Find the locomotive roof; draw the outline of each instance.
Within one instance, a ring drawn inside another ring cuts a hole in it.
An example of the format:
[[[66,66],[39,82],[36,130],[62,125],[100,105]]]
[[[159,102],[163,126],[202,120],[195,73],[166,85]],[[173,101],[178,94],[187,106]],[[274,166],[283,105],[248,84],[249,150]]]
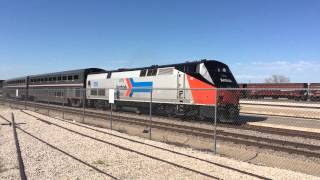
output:
[[[116,70],[106,71],[109,72],[117,72],[128,71],[141,70],[145,69],[162,68],[171,67],[175,67],[177,68],[182,67],[186,65],[196,65],[200,63],[207,62],[221,64],[227,66],[227,65],[219,61],[215,60],[209,60],[203,59],[203,60],[187,62],[174,64],[162,65],[155,65],[143,67],[137,68],[120,68]]]
[[[278,84],[283,85],[287,85],[290,84],[288,85],[293,84],[309,84],[307,83],[238,83],[240,84],[255,85],[280,85]]]

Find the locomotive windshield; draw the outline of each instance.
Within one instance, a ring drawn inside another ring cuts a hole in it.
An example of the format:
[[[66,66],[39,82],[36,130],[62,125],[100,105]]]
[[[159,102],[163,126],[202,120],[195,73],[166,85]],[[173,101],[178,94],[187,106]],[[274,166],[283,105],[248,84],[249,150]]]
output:
[[[237,88],[239,87],[233,75],[230,70],[226,65],[222,63],[212,62],[206,62],[205,65],[210,76],[213,82],[217,87],[222,88]]]

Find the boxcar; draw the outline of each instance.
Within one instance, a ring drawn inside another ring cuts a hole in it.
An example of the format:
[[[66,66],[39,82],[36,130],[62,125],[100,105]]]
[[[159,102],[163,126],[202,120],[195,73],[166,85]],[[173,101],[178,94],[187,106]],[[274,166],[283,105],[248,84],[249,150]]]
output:
[[[306,83],[269,83],[271,84],[265,83],[258,83],[256,84],[247,84],[247,88],[248,88],[247,94],[248,98],[262,98],[269,97],[274,99],[281,98],[285,98],[299,100],[307,100],[308,96],[308,90],[307,92],[308,84]]]
[[[311,83],[309,87],[310,94],[309,97],[310,95],[310,100],[313,101],[320,101],[320,83]]]

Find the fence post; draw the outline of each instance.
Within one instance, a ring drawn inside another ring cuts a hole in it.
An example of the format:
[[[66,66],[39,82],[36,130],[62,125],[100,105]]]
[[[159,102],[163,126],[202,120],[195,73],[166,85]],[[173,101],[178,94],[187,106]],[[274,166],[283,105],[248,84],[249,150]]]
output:
[[[12,97],[11,99],[11,96],[9,91],[9,95],[7,99],[8,99],[10,109],[12,109],[12,105],[10,104],[12,104],[11,101]]]
[[[85,90],[87,89],[83,88],[82,89],[83,95],[82,93],[83,97],[82,101],[84,101],[82,103],[83,107],[82,122],[83,123],[84,123],[85,115],[85,111],[86,97],[86,91]]]
[[[154,89],[150,89],[150,105],[149,109],[150,107],[149,114],[150,121],[149,128],[149,138],[151,141],[152,133],[152,100],[153,96],[152,98],[153,90]]]
[[[25,111],[27,108],[27,102],[28,96],[27,89],[25,89],[25,93],[24,106]]]
[[[50,105],[49,98],[50,94],[50,90],[48,88],[47,93],[47,107],[48,105],[47,112],[48,116],[50,116],[49,103]]]
[[[33,97],[34,106],[34,110],[36,113],[36,96],[37,98],[36,94],[37,96],[36,91],[35,89],[32,89],[33,95],[34,99]]]
[[[110,109],[111,107],[110,114],[110,128],[112,131],[112,117],[113,119],[112,115],[113,107],[113,103],[111,103]]]
[[[112,131],[112,127],[113,117],[112,115],[113,111],[113,105],[115,101],[113,103],[111,102],[110,104],[110,99],[112,95],[111,96],[110,89],[108,89],[108,93],[109,93],[108,97],[110,105],[110,128]],[[117,86],[115,90],[116,92],[117,94],[118,92],[118,88]],[[113,91],[113,96],[114,96],[114,92]],[[116,97],[112,97],[114,98]],[[114,100],[116,99],[112,99]]]
[[[217,112],[219,98],[218,93],[219,93],[219,89],[217,88],[214,90],[216,91],[215,95],[214,99],[215,97],[216,102],[214,110],[215,110],[214,115],[214,154],[217,154],[216,143],[217,137],[216,139],[217,133],[216,135],[217,121],[217,116],[218,110]]]
[[[65,116],[64,112],[65,98],[65,89],[63,89],[62,94],[62,118],[63,120]]]

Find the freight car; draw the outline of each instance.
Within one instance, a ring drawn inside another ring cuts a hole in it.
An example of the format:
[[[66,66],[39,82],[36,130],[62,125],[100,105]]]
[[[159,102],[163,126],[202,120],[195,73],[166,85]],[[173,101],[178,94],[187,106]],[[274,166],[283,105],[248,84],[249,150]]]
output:
[[[99,106],[107,106],[109,99],[108,94],[105,90],[111,88],[116,90],[116,98],[115,109],[131,110],[138,112],[142,112],[149,108],[152,93],[152,111],[174,116],[196,116],[201,119],[214,118],[214,106],[218,105],[217,109],[220,121],[229,122],[233,122],[239,119],[239,95],[238,91],[224,90],[219,91],[219,95],[217,95],[217,88],[237,88],[239,87],[229,68],[226,64],[212,60],[203,60],[199,61],[176,64],[128,69],[121,69],[99,74],[88,75],[87,82],[87,97],[90,105]]]
[[[309,86],[309,96],[311,101],[320,101],[320,83],[311,83]]]
[[[308,85],[307,83],[271,83],[267,84],[247,84],[248,92],[249,97],[254,98],[259,98],[270,97],[274,99],[283,98],[293,99],[298,100],[307,100],[308,95],[307,91]]]
[[[280,98],[286,98],[296,100],[301,100],[305,101],[309,99],[313,101],[317,101],[320,100],[320,83],[310,83],[312,84],[304,83],[272,83],[274,84],[268,83],[255,83],[253,84],[241,84],[239,85],[241,89],[241,98],[255,99],[268,97],[271,98],[275,99]]]

